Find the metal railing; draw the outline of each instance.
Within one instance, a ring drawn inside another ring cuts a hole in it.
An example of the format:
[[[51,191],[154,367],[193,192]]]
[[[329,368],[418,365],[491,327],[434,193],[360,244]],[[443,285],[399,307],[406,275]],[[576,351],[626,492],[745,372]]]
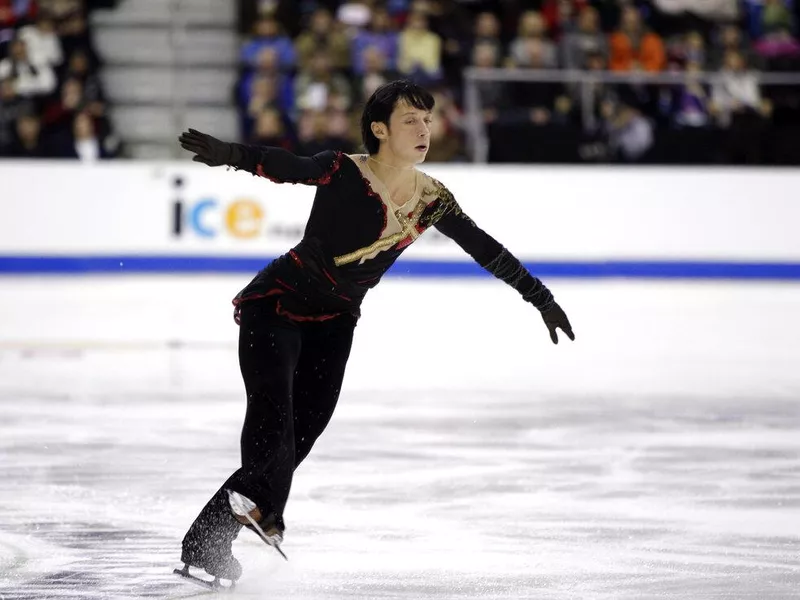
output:
[[[582,123],[585,128],[593,128],[595,124],[594,103],[595,84],[666,85],[685,84],[689,82],[711,85],[718,84],[723,78],[723,72],[663,73],[654,73],[569,70],[546,70],[503,68],[492,69],[471,67],[464,70],[465,93],[465,118],[468,146],[473,162],[482,163],[487,161],[489,152],[489,144],[486,125],[482,117],[483,107],[477,84],[483,82],[560,83],[580,86],[581,110]],[[800,86],[800,73],[770,72],[771,73],[752,72],[760,85],[791,86]]]

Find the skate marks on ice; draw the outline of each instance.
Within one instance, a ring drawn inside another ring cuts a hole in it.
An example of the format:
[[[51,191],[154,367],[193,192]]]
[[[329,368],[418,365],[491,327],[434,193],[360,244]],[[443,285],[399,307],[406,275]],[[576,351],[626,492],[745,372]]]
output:
[[[356,598],[636,599],[693,597],[782,600],[795,597],[800,586],[800,412],[793,401],[703,396],[688,398],[553,397],[517,392],[344,393],[332,424],[296,477],[287,514],[286,563],[245,530],[233,548],[245,571],[232,597],[313,599]],[[174,390],[167,394],[97,392],[23,394],[5,390],[0,397],[0,595],[4,600],[54,599],[171,598],[208,594],[171,574],[179,562],[181,536],[195,515],[237,461],[243,402],[232,394],[205,395]],[[71,366],[93,371],[88,355]]]
[[[16,560],[2,565],[0,577],[0,597],[4,600],[28,600],[52,598],[174,598],[192,595],[189,588],[181,595],[181,587],[165,573],[163,564],[174,558],[174,540],[163,537],[154,532],[114,530],[103,523],[63,523],[45,522],[17,528],[12,536],[0,530],[0,542],[6,551],[13,552]]]

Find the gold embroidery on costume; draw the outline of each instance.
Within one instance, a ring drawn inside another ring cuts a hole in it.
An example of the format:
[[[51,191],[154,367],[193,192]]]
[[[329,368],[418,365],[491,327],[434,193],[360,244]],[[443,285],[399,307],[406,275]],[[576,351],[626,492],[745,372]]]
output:
[[[433,225],[446,215],[452,211],[455,215],[462,213],[461,209],[450,190],[436,179],[430,178],[434,187],[425,189],[422,195],[437,197],[436,203],[434,208],[430,215],[426,217],[424,224],[429,227]]]
[[[401,231],[385,237],[378,240],[369,246],[344,255],[339,256],[334,258],[334,265],[339,266],[358,261],[363,257],[380,250],[386,249],[400,242],[410,235],[414,241],[421,235],[416,227],[423,212],[427,206],[425,202],[421,200],[417,204],[413,212],[410,217],[404,216],[400,210],[395,211],[395,216],[402,227]]]

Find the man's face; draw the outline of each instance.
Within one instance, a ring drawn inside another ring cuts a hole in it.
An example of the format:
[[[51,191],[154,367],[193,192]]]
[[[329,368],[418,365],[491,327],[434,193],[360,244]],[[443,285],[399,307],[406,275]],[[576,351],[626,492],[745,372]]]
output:
[[[387,142],[395,156],[403,160],[414,164],[423,162],[430,146],[430,137],[432,117],[432,113],[423,109],[416,108],[403,101],[397,103],[390,117]]]
[[[17,124],[17,133],[22,140],[29,141],[33,141],[38,137],[40,129],[40,122],[36,117],[30,116],[19,117]]]
[[[273,18],[265,18],[260,20],[256,23],[255,32],[258,37],[275,37],[278,33],[278,24]]]
[[[328,34],[332,25],[332,17],[326,10],[318,10],[312,15],[311,30],[318,34]]]
[[[598,15],[596,10],[591,7],[586,7],[581,12],[579,18],[579,27],[581,31],[588,32],[596,32],[598,28]]]
[[[633,33],[640,31],[641,18],[637,9],[632,7],[626,7],[623,13],[622,22],[622,30]]]

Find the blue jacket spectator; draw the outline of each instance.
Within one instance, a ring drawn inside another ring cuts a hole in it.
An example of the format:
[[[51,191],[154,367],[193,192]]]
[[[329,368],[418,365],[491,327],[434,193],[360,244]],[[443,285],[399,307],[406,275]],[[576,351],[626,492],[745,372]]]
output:
[[[398,35],[393,29],[393,24],[387,11],[383,9],[376,9],[373,13],[369,28],[358,32],[354,37],[352,43],[352,65],[354,73],[358,75],[363,75],[365,71],[365,51],[371,47],[378,48],[386,59],[388,69],[396,70],[398,47]]]
[[[259,57],[265,49],[272,49],[277,53],[280,70],[286,70],[293,69],[296,62],[296,53],[291,39],[281,32],[280,26],[275,18],[268,16],[258,20],[253,30],[255,35],[253,40],[244,44],[241,53],[241,61],[248,67],[255,68],[259,67]]]

